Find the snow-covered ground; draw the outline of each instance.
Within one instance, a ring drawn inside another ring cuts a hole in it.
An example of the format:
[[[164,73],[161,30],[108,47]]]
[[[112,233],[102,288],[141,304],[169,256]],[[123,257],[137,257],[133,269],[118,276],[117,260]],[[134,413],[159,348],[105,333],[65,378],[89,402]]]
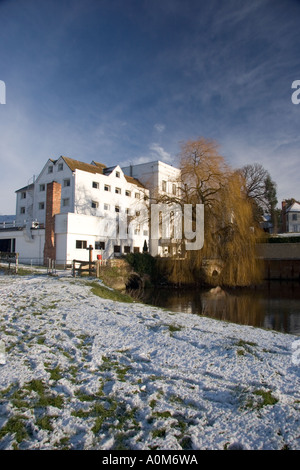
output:
[[[63,276],[54,277],[40,274],[24,276],[0,276],[0,301],[1,305],[0,342],[2,349],[0,365],[0,449],[161,449],[165,450],[242,448],[247,449],[300,449],[300,338],[294,336],[220,321],[189,314],[170,312],[138,303],[121,303],[96,297],[84,280]]]

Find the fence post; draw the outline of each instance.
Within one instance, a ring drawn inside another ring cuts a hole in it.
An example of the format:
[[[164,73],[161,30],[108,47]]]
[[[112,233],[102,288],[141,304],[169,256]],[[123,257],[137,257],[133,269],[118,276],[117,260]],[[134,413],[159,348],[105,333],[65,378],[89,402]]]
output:
[[[17,275],[18,272],[18,265],[19,253],[16,253],[15,266],[15,271]]]
[[[96,277],[99,278],[100,278],[100,274],[101,270],[100,267],[102,262],[101,260],[97,260],[96,263]]]

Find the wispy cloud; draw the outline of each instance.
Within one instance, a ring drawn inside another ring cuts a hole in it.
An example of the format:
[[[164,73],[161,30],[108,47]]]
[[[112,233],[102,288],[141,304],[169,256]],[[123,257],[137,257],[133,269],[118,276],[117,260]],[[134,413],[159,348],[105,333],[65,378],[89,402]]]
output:
[[[18,2],[0,2],[2,24],[0,34],[1,80],[5,81],[7,90],[6,104],[0,106],[0,157],[2,166],[0,212],[13,212],[15,207],[14,191],[42,168],[47,158],[65,155],[89,162],[94,159],[108,165],[138,163],[159,159],[174,165],[180,142],[202,136],[218,141],[221,151],[234,167],[260,160],[277,180],[278,192],[293,193],[299,199],[298,173],[295,169],[298,163],[300,106],[291,104],[291,82],[299,78],[300,62],[299,55],[300,31],[298,23],[300,4],[292,0],[266,0],[247,2],[237,0],[202,2],[176,0],[127,2],[103,0],[87,0],[84,4],[79,0],[35,4],[34,0],[18,0]]]

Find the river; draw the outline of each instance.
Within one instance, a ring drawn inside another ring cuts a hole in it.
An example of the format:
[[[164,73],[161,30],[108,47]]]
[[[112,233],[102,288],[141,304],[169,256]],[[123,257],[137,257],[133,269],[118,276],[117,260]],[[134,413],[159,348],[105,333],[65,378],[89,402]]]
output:
[[[175,312],[182,312],[200,315],[245,325],[249,325],[300,336],[300,283],[291,281],[269,281],[258,287],[238,289],[213,289],[185,288],[176,289],[172,288],[146,289],[142,302],[168,309]]]

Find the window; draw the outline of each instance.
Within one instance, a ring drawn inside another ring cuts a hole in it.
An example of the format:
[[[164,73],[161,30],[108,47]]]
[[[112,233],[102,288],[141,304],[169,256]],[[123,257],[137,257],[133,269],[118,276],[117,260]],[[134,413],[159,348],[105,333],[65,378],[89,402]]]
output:
[[[292,219],[293,221],[297,220],[297,214],[292,214]]]
[[[45,184],[40,184],[39,187],[40,192],[45,191]]]
[[[116,171],[115,175],[116,173],[116,177],[120,178],[120,172]]]
[[[134,247],[134,253],[139,253],[140,252],[140,248],[138,247]]]
[[[131,195],[131,191],[127,190],[126,189],[125,194],[126,196],[130,197]]]
[[[40,202],[38,206],[39,210],[43,210],[45,207],[45,203],[44,202]]]
[[[76,249],[86,249],[87,247],[87,241],[83,240],[76,240]]]
[[[62,171],[63,169],[63,163],[59,163],[58,166],[58,171]]]
[[[167,182],[163,180],[162,183],[162,189],[163,191],[167,191]]]
[[[115,206],[115,212],[120,212],[120,207],[119,206]]]
[[[104,250],[105,248],[105,242],[101,241],[95,241],[95,250],[102,250],[100,249]]]
[[[70,202],[70,199],[68,198],[64,198],[62,201],[63,208],[64,207],[69,206]]]
[[[140,199],[140,193],[135,193],[135,197],[136,199]]]
[[[94,181],[92,183],[92,187],[96,189],[99,189],[99,183]]]
[[[110,205],[105,203],[104,206],[104,210],[110,210]]]
[[[21,207],[20,210],[20,214],[25,214],[25,207]]]
[[[26,192],[22,192],[21,195],[21,199],[26,199]]]
[[[136,215],[137,217],[140,216],[140,211],[136,211]]]
[[[144,236],[148,236],[148,230],[143,230],[143,234]]]
[[[65,187],[69,187],[70,185],[70,179],[65,179],[63,182],[63,186]]]
[[[115,189],[115,193],[117,194],[121,194],[121,189],[116,187]]]
[[[114,245],[114,253],[121,253],[121,249],[120,245]]]
[[[53,166],[49,166],[48,168],[48,172],[49,174],[53,173]]]
[[[125,254],[130,253],[130,246],[124,246],[124,253],[127,253]]]
[[[176,184],[172,184],[172,194],[175,195],[176,195],[177,191],[177,189]]]
[[[105,191],[111,191],[111,187],[109,185],[105,185],[104,188]]]
[[[97,201],[92,201],[91,203],[91,207],[95,209],[98,208],[99,204]]]

